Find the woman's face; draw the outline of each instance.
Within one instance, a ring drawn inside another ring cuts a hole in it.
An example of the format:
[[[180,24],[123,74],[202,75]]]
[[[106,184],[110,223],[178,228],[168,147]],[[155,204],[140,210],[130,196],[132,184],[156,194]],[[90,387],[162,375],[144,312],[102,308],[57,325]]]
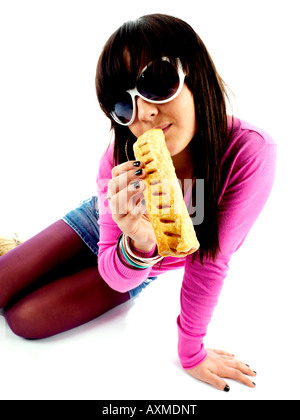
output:
[[[171,156],[175,156],[184,150],[188,145],[196,133],[197,127],[196,120],[194,99],[192,93],[184,83],[182,90],[178,96],[170,102],[163,104],[148,103],[138,96],[136,100],[137,109],[135,121],[129,127],[130,130],[137,138],[149,129],[158,128],[162,129],[165,135],[166,144]]]

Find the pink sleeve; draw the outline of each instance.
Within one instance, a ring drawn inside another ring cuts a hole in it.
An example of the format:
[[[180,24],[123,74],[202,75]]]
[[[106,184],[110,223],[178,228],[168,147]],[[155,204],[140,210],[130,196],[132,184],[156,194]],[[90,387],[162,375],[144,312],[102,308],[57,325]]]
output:
[[[99,206],[99,218],[98,222],[100,229],[100,236],[98,244],[99,248],[98,257],[98,269],[100,274],[104,280],[111,288],[120,292],[126,292],[140,285],[149,275],[151,268],[143,269],[132,269],[125,266],[119,259],[116,249],[119,236],[122,232],[113,220],[107,199],[107,189],[108,183],[111,178],[111,171],[113,167],[113,145],[111,145],[105,154],[101,157],[100,165],[97,177],[97,190]],[[146,257],[153,256],[155,249],[148,253],[144,253],[140,251],[135,252],[141,256]]]
[[[178,352],[183,368],[192,368],[204,361],[207,355],[203,342],[211,318],[219,297],[228,268],[228,264],[232,254],[240,247],[263,208],[271,191],[275,172],[276,150],[275,144],[262,141],[262,137],[256,138],[254,150],[250,148],[250,157],[243,161],[247,154],[242,151],[238,157],[233,161],[228,173],[219,207],[219,236],[221,251],[215,262],[205,259],[202,266],[198,260],[193,262],[191,257],[187,257],[181,292],[181,311],[177,321],[179,338],[178,345]],[[256,132],[250,136],[259,136]]]

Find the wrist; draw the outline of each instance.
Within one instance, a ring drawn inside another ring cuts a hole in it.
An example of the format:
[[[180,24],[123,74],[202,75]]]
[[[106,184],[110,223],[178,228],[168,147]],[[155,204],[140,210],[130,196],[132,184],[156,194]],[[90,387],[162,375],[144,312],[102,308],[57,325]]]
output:
[[[117,248],[117,253],[119,258],[122,263],[128,267],[136,269],[145,269],[149,268],[157,263],[164,258],[157,253],[156,246],[153,246],[152,251],[149,256],[149,252],[138,250],[134,250],[132,246],[131,239],[125,234],[121,234],[118,241]]]
[[[153,249],[156,248],[156,243],[142,243],[137,241],[131,240],[131,245],[132,247],[135,251],[139,251],[145,253],[149,253],[155,250]]]

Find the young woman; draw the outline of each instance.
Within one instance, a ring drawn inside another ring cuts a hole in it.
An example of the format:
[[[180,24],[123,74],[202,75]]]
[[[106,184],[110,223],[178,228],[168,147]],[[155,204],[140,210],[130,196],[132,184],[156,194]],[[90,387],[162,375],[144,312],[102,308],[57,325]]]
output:
[[[102,157],[97,180],[98,193],[45,230],[1,257],[0,262],[0,306],[4,308],[7,321],[14,333],[26,338],[41,338],[50,336],[82,324],[135,296],[160,273],[184,267],[184,273],[181,294],[181,310],[177,320],[178,330],[178,352],[182,366],[189,374],[222,390],[228,391],[229,387],[224,378],[236,379],[251,387],[256,386],[251,378],[256,373],[228,352],[206,349],[203,341],[226,276],[231,255],[240,247],[265,204],[271,190],[275,171],[276,147],[269,135],[245,122],[227,115],[224,85],[201,39],[188,24],[174,17],[156,14],[144,16],[121,26],[108,40],[99,59],[96,74],[96,91],[101,108],[111,121],[114,140]],[[132,146],[137,137],[152,128],[161,128],[183,190],[184,198],[190,213],[199,206],[199,199],[204,206],[204,218],[200,221],[194,218],[194,227],[201,246],[198,252],[184,258],[158,257],[154,232],[147,216],[143,199],[145,168],[141,162],[135,161]],[[196,183],[198,179],[204,180],[204,197],[197,194]],[[186,180],[192,180],[188,188]]]

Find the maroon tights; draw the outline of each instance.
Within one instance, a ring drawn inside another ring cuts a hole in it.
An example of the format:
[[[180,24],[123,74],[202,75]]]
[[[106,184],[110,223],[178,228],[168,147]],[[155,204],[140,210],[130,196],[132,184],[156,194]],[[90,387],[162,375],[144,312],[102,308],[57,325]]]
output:
[[[120,293],[111,289],[100,276],[97,266],[97,258],[74,231],[64,221],[59,220],[32,238],[0,257],[0,308],[4,308],[4,312],[7,322],[14,333],[25,338],[45,338],[73,328],[89,321],[129,299],[129,293]]]

